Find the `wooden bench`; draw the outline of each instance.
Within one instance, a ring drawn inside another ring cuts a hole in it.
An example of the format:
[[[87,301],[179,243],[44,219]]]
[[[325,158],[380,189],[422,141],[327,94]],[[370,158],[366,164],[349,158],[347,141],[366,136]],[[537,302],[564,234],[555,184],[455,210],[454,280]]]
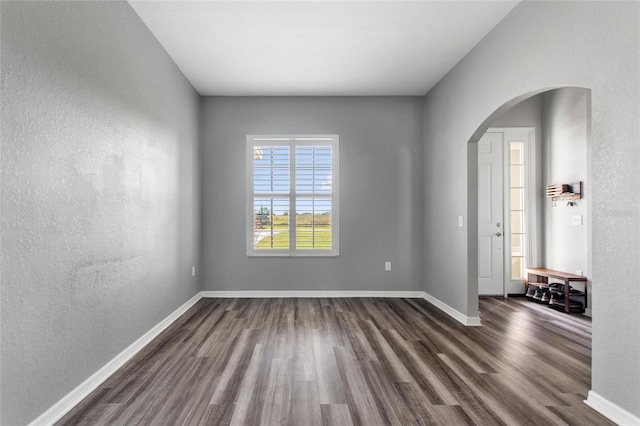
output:
[[[587,307],[587,277],[544,268],[526,268],[527,278],[525,281],[526,288],[528,289],[529,283],[536,284],[534,283],[548,284],[550,278],[562,281],[564,283],[565,301],[565,312],[570,312],[569,303],[570,287],[570,283],[575,282],[580,282],[584,283],[584,291],[576,294],[570,294],[573,296],[577,296],[584,297],[584,306]]]

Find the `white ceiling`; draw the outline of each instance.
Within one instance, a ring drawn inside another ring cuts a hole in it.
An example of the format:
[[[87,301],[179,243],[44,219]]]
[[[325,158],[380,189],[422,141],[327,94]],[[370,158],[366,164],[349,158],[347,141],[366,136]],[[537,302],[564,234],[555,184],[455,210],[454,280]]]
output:
[[[330,96],[353,95],[424,95],[502,19],[517,5],[518,1],[196,1],[139,1],[129,0],[130,4],[196,89],[202,95],[309,95]]]

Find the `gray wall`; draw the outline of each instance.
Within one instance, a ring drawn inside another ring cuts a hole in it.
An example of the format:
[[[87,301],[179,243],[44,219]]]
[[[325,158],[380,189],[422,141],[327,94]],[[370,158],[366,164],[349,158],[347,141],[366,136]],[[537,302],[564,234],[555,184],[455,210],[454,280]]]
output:
[[[365,291],[394,290],[419,290],[421,285],[422,204],[421,187],[422,127],[422,97],[306,98],[242,98],[208,97],[202,100],[202,204],[203,208],[202,261],[203,290],[361,290]],[[335,258],[258,258],[245,256],[245,139],[247,134],[339,134],[340,141],[340,256]],[[392,271],[384,272],[384,261],[392,261]]]
[[[197,262],[198,235],[197,160],[199,104],[197,94],[126,2],[8,2],[2,1],[2,116],[1,327],[1,425],[25,424],[37,417],[199,291],[197,280],[191,277],[191,265]]]
[[[559,86],[575,86],[591,89],[591,129],[589,146],[591,201],[591,237],[593,241],[593,315],[592,390],[635,415],[640,416],[640,287],[636,284],[640,271],[640,187],[637,183],[637,166],[640,162],[640,97],[640,27],[638,23],[640,2],[522,2],[429,92],[425,98],[424,197],[424,290],[469,316],[477,315],[477,213],[477,194],[473,191],[477,169],[476,143],[495,118],[525,97]],[[468,215],[467,228],[457,228],[457,215]],[[443,192],[441,183],[446,182],[451,190]]]
[[[536,142],[539,144],[542,127],[542,95],[536,95],[522,101],[498,117],[491,123],[491,127],[534,127],[536,132]]]
[[[565,88],[543,93],[543,165],[544,187],[551,184],[583,182],[583,198],[574,202],[575,206],[567,206],[567,202],[560,201],[554,206],[550,199],[544,199],[545,224],[544,235],[544,265],[549,268],[574,273],[579,270],[589,278],[591,277],[590,264],[590,254],[587,227],[589,216],[587,211],[589,198],[585,192],[589,187],[587,172],[587,149],[588,91],[578,88]],[[583,225],[572,225],[572,216],[583,216]]]

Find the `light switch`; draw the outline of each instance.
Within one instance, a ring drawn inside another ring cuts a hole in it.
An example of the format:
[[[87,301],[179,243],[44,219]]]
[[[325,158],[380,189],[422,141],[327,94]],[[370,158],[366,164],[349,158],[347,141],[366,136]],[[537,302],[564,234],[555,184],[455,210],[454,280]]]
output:
[[[458,226],[462,228],[464,225],[464,218],[463,216],[459,216],[458,219]]]

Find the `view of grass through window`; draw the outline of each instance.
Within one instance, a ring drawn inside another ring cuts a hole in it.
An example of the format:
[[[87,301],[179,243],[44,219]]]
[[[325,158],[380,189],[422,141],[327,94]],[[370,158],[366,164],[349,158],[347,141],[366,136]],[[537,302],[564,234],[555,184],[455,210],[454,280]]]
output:
[[[296,214],[296,247],[299,249],[330,249],[332,245],[331,224],[331,217],[329,213],[313,214]],[[266,220],[255,227],[256,243],[255,247],[258,249],[288,249],[290,237],[289,224],[289,215],[272,215],[266,214]]]

